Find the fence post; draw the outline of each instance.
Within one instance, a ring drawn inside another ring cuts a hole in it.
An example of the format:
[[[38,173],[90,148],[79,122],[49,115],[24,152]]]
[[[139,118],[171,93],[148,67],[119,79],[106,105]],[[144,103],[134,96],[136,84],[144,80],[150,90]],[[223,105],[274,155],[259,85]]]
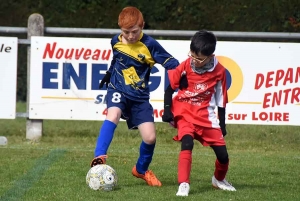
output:
[[[44,20],[42,15],[38,14],[34,13],[36,14],[31,14],[28,19],[27,36],[28,39],[31,39],[31,36],[43,36],[44,34]],[[29,119],[29,117],[27,117],[26,126],[26,139],[37,141],[41,138],[42,134],[43,120]],[[30,110],[29,106],[30,98],[29,93],[30,95],[30,62],[31,48],[30,44],[27,48],[27,114],[29,114],[29,110]]]

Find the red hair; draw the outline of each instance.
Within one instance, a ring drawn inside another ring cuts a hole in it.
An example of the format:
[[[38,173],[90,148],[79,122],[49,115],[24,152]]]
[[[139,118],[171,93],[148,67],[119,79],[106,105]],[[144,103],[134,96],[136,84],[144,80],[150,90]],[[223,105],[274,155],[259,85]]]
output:
[[[141,28],[143,28],[144,22],[143,15],[140,10],[135,7],[125,7],[121,12],[119,15],[118,22],[119,27],[127,29],[132,27],[136,25],[137,25]]]

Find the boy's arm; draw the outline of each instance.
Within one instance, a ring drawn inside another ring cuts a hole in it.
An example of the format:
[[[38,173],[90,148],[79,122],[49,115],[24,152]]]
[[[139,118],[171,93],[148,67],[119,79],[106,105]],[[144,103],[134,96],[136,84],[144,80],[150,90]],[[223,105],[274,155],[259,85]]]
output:
[[[186,61],[184,61],[174,69],[168,70],[168,76],[171,88],[175,90],[179,88],[179,89],[183,90],[183,89],[188,87],[188,81],[187,76],[185,70]]]
[[[172,106],[172,102],[173,94],[178,87],[179,79],[181,78],[177,75],[180,73],[179,70],[180,66],[179,65],[176,69],[170,70],[168,72],[168,76],[170,83],[168,87],[166,89],[164,95],[164,112],[162,117],[162,121],[165,122],[170,122],[174,120],[174,116],[171,110]]]
[[[162,65],[165,69],[169,70],[174,69],[178,66],[180,65],[179,61],[176,59],[169,53],[155,40],[153,40],[153,45],[151,49],[151,54],[156,63],[158,63]],[[181,90],[186,88],[188,87],[188,83],[186,75],[185,74],[181,74],[181,78],[179,81],[179,87]]]
[[[181,80],[183,80],[182,77],[183,72],[185,63],[183,62],[175,69],[169,70],[168,72],[168,76],[170,84],[166,89],[165,91],[164,98],[164,113],[162,117],[163,122],[168,122],[173,121],[174,117],[171,111],[172,106],[172,102],[173,94],[177,88],[180,88],[181,89],[182,82],[186,82],[186,86],[187,84],[186,74],[184,77],[185,77],[184,81]]]
[[[115,63],[115,58],[113,55],[113,58],[111,62],[110,66],[106,73],[106,74],[102,80],[101,81],[99,85],[99,89],[101,89],[104,85],[105,84],[106,84],[106,88],[108,88],[108,84],[110,83],[111,74],[113,70],[113,67]],[[111,40],[111,44],[113,50],[113,43]]]
[[[225,118],[226,112],[226,108],[220,107],[219,107],[218,108],[219,124],[224,138],[224,135],[225,137],[227,133],[226,128]]]
[[[179,61],[176,59],[161,46],[156,40],[152,40],[150,49],[151,53],[152,56],[155,62],[160,64],[165,68],[168,70],[173,69],[174,69],[179,65]]]
[[[105,84],[106,84],[106,88],[108,88],[108,84],[110,83],[111,74],[113,69],[114,62],[115,64],[115,59],[113,59],[111,63],[110,67],[106,73],[106,74],[101,81],[99,85],[99,89],[101,89],[104,85]]]
[[[174,117],[171,111],[172,103],[172,97],[175,90],[173,89],[172,88],[170,84],[165,91],[164,98],[164,112],[162,117],[162,121],[165,122],[169,122],[173,121]]]
[[[225,69],[222,74],[222,79],[218,81],[217,85],[216,86],[216,93],[215,95],[216,99],[216,103],[218,108],[219,124],[222,131],[223,136],[226,136],[227,133],[226,128],[226,121],[225,123],[226,117],[226,105],[228,101],[226,83],[226,76]]]
[[[113,55],[113,57],[109,68],[107,72],[111,74],[113,70],[113,67],[116,61],[114,53],[114,46],[116,42],[115,40],[117,40],[115,38],[116,36],[112,38],[111,43],[111,47]]]

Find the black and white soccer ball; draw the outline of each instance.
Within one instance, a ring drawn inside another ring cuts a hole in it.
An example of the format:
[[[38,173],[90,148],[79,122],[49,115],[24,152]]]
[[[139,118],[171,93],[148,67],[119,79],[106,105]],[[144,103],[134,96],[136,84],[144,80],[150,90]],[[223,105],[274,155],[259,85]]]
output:
[[[104,164],[102,164],[91,167],[86,176],[86,184],[93,190],[97,190],[110,191],[114,190],[117,184],[118,178],[116,172],[111,166]]]

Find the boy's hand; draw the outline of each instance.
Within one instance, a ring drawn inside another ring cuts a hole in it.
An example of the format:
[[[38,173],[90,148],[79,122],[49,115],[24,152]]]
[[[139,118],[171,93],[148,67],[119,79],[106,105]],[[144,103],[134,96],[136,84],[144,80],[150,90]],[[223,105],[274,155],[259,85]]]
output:
[[[222,130],[223,137],[225,137],[227,133],[226,129],[225,118],[226,111],[225,108],[221,107],[218,107],[219,124],[220,126],[221,132]]]
[[[171,107],[168,105],[164,107],[164,112],[162,116],[162,121],[165,122],[170,122],[174,120],[174,117],[171,111]]]
[[[188,86],[188,82],[186,72],[184,71],[181,75],[181,77],[179,83],[179,89],[182,90],[187,88]]]
[[[224,138],[227,134],[226,127],[226,125],[221,125],[220,123],[220,127]]]
[[[111,73],[107,71],[105,76],[104,77],[101,81],[99,85],[99,89],[101,89],[102,88],[104,84],[106,84],[106,88],[108,88],[108,84],[110,83]]]

